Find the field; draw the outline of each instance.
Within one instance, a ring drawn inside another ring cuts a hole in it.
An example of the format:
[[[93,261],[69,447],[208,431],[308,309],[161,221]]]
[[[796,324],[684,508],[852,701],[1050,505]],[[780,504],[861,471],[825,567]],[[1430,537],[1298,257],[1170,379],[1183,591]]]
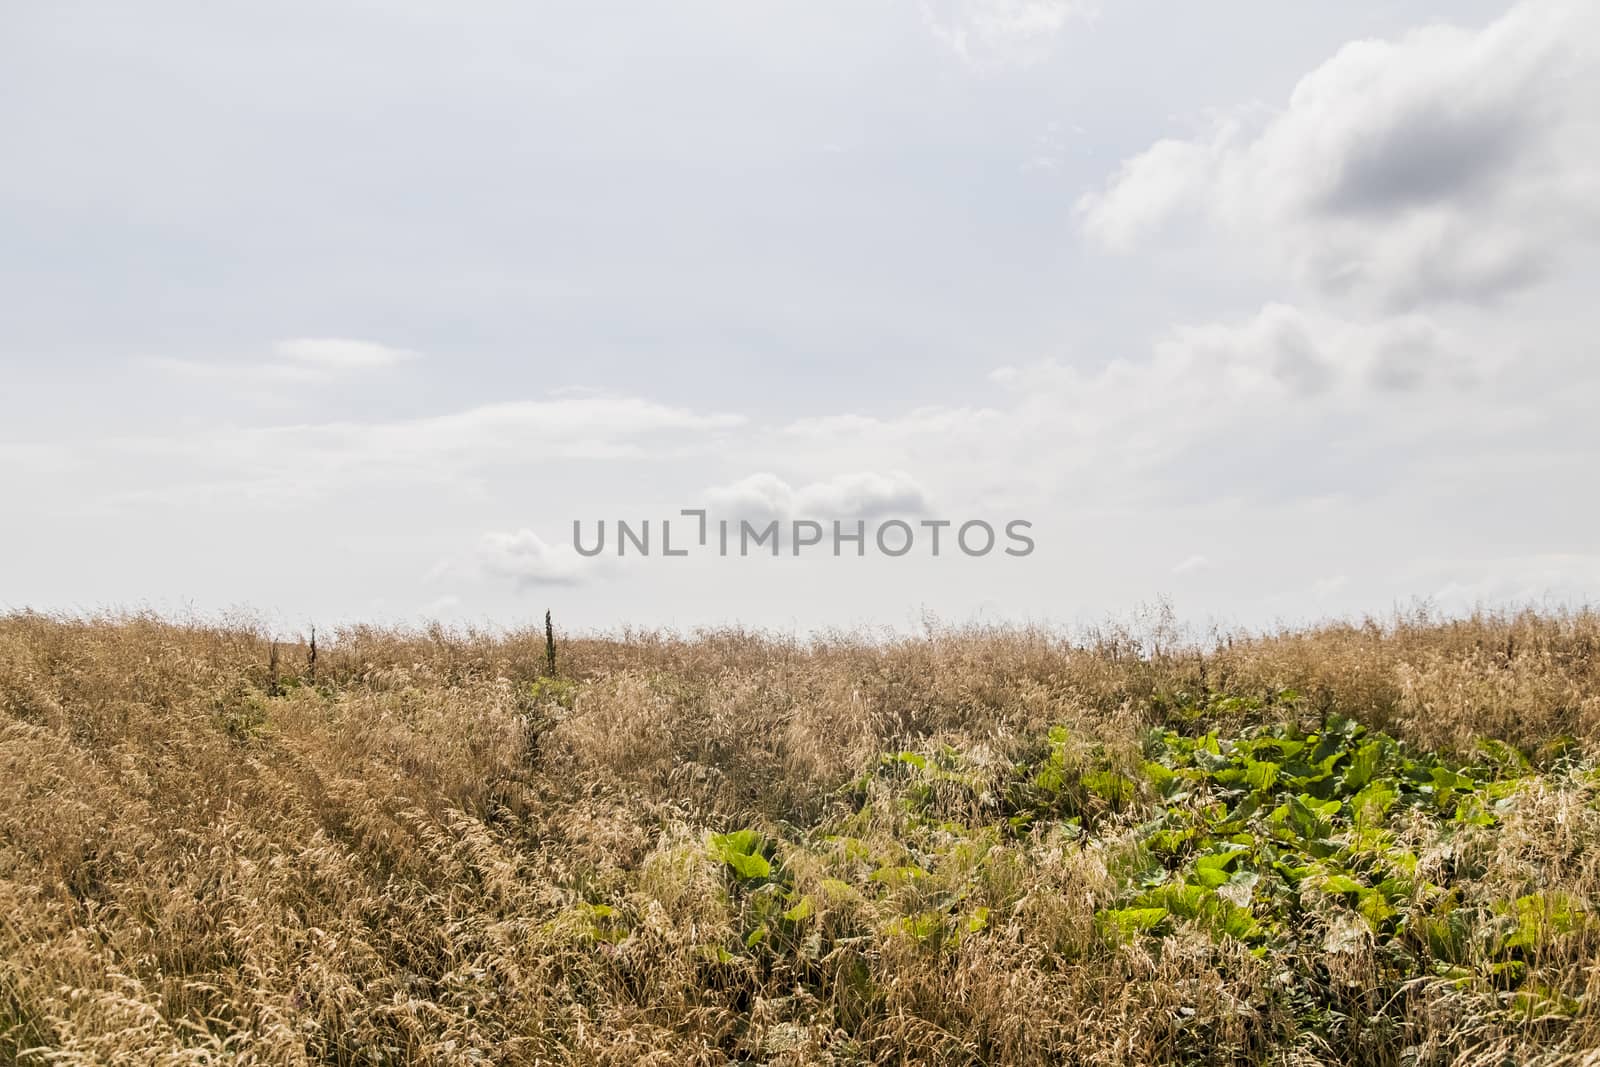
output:
[[[180,625],[151,618],[0,617],[0,1062],[176,1064],[1236,1063],[1241,1064],[1600,1064],[1600,614],[1530,612],[1445,621],[1422,614],[1268,634],[1185,634],[1164,617],[1077,635],[933,628],[917,639],[840,634],[803,641],[739,632],[557,636],[553,671],[543,630],[505,634],[359,629],[276,643],[253,622]]]

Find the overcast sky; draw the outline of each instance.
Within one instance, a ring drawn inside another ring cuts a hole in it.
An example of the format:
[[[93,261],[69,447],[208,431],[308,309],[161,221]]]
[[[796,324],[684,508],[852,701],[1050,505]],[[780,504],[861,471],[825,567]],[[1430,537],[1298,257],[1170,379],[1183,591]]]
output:
[[[1600,256],[1600,7],[1590,0],[1153,3],[1142,0],[802,0],[767,3],[81,3],[0,6],[0,608],[256,610],[286,627],[353,619],[524,622],[551,608],[568,627],[742,623],[791,629],[943,620],[1086,623],[1165,595],[1183,617],[1251,624],[1379,612],[1423,598],[1448,611],[1523,601],[1576,604],[1600,597]],[[1033,554],[850,556],[582,558],[571,550],[572,521],[661,520],[693,506],[752,519],[1031,521]]]

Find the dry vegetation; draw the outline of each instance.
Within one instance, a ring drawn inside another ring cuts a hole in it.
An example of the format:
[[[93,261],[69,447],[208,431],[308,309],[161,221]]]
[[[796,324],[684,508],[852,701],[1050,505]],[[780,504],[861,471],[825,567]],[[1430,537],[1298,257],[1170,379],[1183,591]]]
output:
[[[1064,640],[1044,633],[949,631],[889,642],[841,635],[805,643],[736,632],[565,640],[548,679],[543,635],[346,630],[322,642],[313,676],[304,644],[278,647],[252,624],[182,626],[150,618],[62,619],[24,613],[0,618],[0,1061],[28,1063],[1219,1063],[1596,1064],[1600,882],[1600,616],[1587,613],[1390,622],[1184,641],[1164,620]]]

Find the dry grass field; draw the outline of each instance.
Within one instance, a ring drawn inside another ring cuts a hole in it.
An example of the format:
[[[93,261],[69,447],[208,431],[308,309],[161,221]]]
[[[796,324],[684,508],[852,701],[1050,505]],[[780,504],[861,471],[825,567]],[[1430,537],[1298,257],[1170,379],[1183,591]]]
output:
[[[936,630],[917,640],[838,635],[804,642],[739,632],[561,639],[552,677],[543,633],[341,631],[307,644],[272,641],[254,624],[179,625],[144,617],[72,619],[21,613],[0,617],[0,1062],[75,1064],[902,1064],[1594,1064],[1600,1047],[1600,615],[1587,613],[1396,619],[1272,634],[1183,637],[1162,620],[1064,639],[1040,632]]]

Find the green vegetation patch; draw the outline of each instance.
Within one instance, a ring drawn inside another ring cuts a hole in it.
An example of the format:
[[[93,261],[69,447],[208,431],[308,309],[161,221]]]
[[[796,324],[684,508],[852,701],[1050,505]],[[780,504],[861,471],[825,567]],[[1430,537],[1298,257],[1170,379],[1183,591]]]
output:
[[[1532,978],[1541,958],[1579,959],[1600,941],[1589,901],[1539,887],[1483,880],[1495,840],[1528,791],[1564,781],[1586,790],[1595,783],[1575,762],[1576,746],[1555,744],[1531,756],[1501,742],[1482,742],[1467,759],[1418,750],[1334,715],[1312,729],[1290,722],[1245,729],[1233,737],[1158,728],[1135,750],[1112,751],[1061,726],[1049,731],[1027,758],[998,765],[948,747],[888,755],[845,792],[853,812],[818,830],[775,838],[748,829],[712,835],[707,847],[744,903],[739,952],[791,953],[824,960],[841,944],[901,942],[934,955],[956,951],[968,938],[996,936],[1025,903],[1006,890],[1049,842],[1102,856],[1111,887],[1098,893],[1090,946],[1062,949],[1085,960],[1139,944],[1156,957],[1198,934],[1225,956],[1229,944],[1275,970],[1281,1005],[1309,1031],[1333,1028],[1351,1007],[1329,976],[1329,958],[1358,962],[1368,996],[1391,998],[1417,981],[1444,982],[1493,1000],[1509,1015],[1547,1020],[1574,1017],[1584,1009],[1581,984],[1562,990]],[[824,884],[795,879],[796,871],[828,871]]]

